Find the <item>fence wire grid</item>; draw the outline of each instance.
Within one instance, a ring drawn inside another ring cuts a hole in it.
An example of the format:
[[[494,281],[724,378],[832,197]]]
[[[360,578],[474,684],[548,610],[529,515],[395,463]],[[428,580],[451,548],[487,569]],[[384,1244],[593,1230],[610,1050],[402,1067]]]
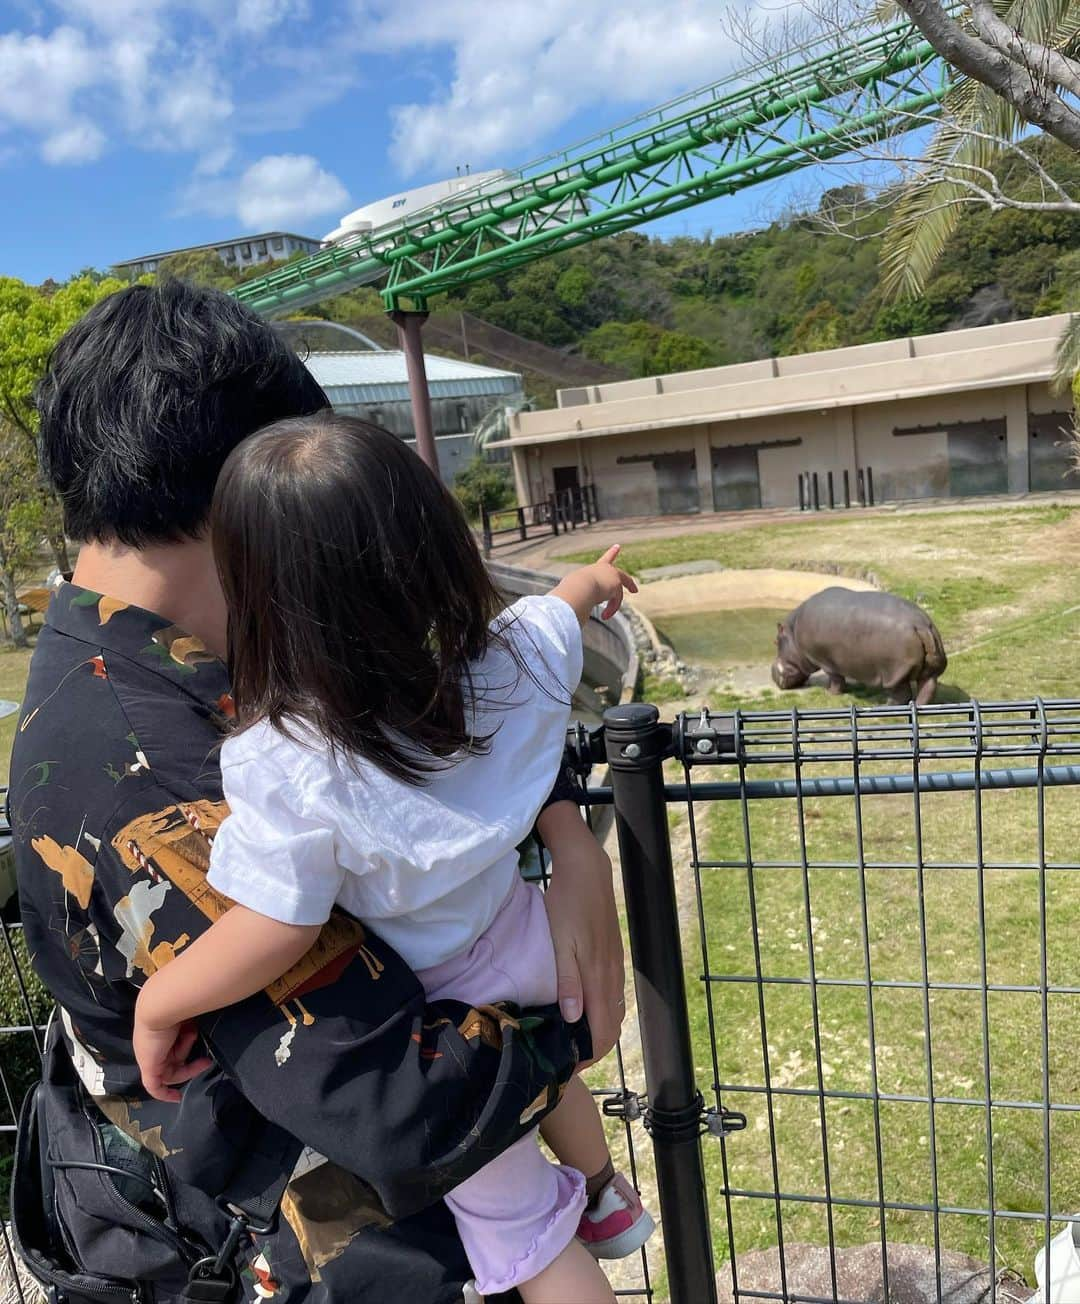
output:
[[[640,1048],[608,1060],[610,1082],[594,1090],[618,1117],[617,1157],[664,1203],[677,1172],[697,1174],[695,1188],[679,1187],[680,1216],[665,1218],[665,1260],[652,1248],[619,1286],[620,1297],[649,1300],[858,1304],[896,1289],[897,1246],[925,1246],[926,1299],[945,1304],[974,1273],[989,1304],[1027,1298],[1018,1283],[1034,1283],[1033,1260],[1065,1225],[1080,1221],[1080,949],[1077,945],[1080,892],[1080,701],[1025,702],[687,714],[666,725],[641,703],[611,709],[600,727],[575,726],[567,746],[587,818],[616,816],[626,888],[646,897],[644,911],[627,910],[642,1022]],[[0,1138],[9,1140],[22,1083],[13,1080],[9,1050],[16,1042],[33,1055],[44,1006],[25,970],[17,922],[3,924]],[[659,963],[675,968],[686,999],[660,1019],[646,997]],[[657,1048],[682,1019],[690,1032],[687,1064],[666,1064]],[[693,1128],[663,1094],[680,1075],[702,1091],[687,1098]],[[680,912],[669,935],[644,936],[661,919],[668,878]],[[644,775],[653,786],[654,807],[626,784]],[[697,1257],[701,1276],[690,1294],[685,1259]],[[533,877],[547,879],[543,852],[531,858]]]

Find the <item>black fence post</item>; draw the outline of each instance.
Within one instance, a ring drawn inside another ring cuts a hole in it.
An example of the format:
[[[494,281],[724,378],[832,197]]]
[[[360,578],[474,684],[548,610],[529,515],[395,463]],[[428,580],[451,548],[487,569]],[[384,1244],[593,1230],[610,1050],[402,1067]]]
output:
[[[525,509],[518,506],[517,511],[519,532],[521,541],[527,541],[527,525],[525,517]]]
[[[828,503],[830,511],[835,508],[834,487],[834,478],[833,473],[830,469],[827,474]]]
[[[559,532],[558,525],[558,516],[556,504],[556,496],[553,492],[549,497],[548,502],[552,528],[552,533],[557,537]]]
[[[812,472],[812,491],[813,509],[815,512],[820,510],[819,488],[817,472]]]
[[[799,473],[798,478],[798,488],[799,510],[801,512],[806,510],[804,486],[804,478],[803,473]]]
[[[628,929],[636,990],[648,1103],[646,1122],[652,1138],[672,1304],[715,1304],[717,1298],[701,1144],[703,1101],[695,1080],[662,769],[665,746],[670,739],[670,727],[660,725],[655,705],[632,703],[607,709],[604,716],[606,753],[611,768],[613,800],[625,891]]]
[[[866,467],[867,498],[868,505],[872,507],[875,503],[873,479],[872,467]]]
[[[483,550],[485,557],[489,557],[492,550],[493,541],[491,528],[490,515],[487,508],[482,505],[481,510],[482,538],[483,540]]]
[[[850,484],[849,471],[845,468],[843,472],[844,498],[844,505],[847,510],[851,507]]]
[[[865,506],[865,483],[864,470],[860,467],[857,471],[857,490],[858,502],[860,506]]]

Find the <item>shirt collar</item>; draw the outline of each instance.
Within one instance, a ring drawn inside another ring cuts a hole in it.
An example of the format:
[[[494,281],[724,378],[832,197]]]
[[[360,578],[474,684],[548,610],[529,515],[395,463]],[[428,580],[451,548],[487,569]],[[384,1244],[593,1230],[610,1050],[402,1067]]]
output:
[[[226,665],[197,638],[165,618],[141,608],[65,581],[54,590],[46,616],[46,624],[57,632],[100,647],[105,651],[119,654],[174,683],[221,715],[232,717],[233,708]]]

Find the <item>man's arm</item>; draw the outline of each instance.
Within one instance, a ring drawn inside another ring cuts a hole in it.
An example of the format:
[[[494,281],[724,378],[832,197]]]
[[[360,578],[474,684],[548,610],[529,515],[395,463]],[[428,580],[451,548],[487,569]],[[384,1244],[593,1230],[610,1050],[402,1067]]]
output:
[[[575,1021],[585,1012],[592,1037],[594,1059],[602,1058],[615,1044],[625,1012],[624,991],[625,976],[622,941],[613,888],[612,868],[610,860],[582,818],[577,804],[563,795],[574,791],[569,779],[563,775],[537,822],[537,828],[551,859],[551,879],[545,899],[555,949],[560,1007],[566,1020]]]
[[[334,914],[309,956],[267,991],[199,1022],[220,1069],[263,1117],[370,1184],[387,1213],[400,1217],[433,1203],[532,1128],[558,1102],[559,1090],[592,1048],[586,1025],[565,1023],[554,1006],[513,1013],[451,1001],[427,1002],[418,980],[391,949],[348,916]],[[96,879],[108,899],[144,897],[153,902],[148,949],[157,963],[190,944],[229,903],[206,885],[203,866],[180,861],[188,823],[174,796],[160,789],[119,810],[97,858]],[[145,1127],[161,1121],[168,1146],[170,1114],[203,1113],[203,1097],[216,1118],[227,1112],[230,1089],[213,1070],[188,1085],[180,1108],[148,1100],[139,1113]],[[121,1095],[138,1094],[137,1071],[132,1062],[128,1088]]]

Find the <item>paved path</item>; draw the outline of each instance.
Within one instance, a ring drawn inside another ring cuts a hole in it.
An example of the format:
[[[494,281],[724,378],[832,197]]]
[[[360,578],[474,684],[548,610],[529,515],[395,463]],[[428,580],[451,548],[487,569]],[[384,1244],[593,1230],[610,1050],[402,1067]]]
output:
[[[558,574],[570,569],[570,565],[552,560],[558,554],[596,550],[598,555],[613,542],[631,543],[649,539],[663,539],[695,534],[731,532],[763,526],[807,521],[863,519],[891,515],[969,512],[976,513],[1004,509],[1043,508],[1056,505],[1080,508],[1080,491],[959,500],[943,499],[883,505],[874,508],[826,511],[810,514],[788,509],[762,510],[733,513],[714,513],[640,517],[598,522],[556,537],[548,534],[524,542],[498,547],[492,558],[508,565],[518,565]]]

